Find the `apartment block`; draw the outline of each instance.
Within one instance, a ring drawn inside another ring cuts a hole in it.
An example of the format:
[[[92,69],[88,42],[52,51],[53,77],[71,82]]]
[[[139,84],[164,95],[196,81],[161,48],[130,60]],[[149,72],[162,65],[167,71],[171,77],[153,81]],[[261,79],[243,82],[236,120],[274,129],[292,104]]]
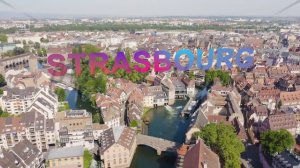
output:
[[[91,149],[94,147],[93,127],[92,118],[92,114],[88,112],[85,110],[69,110],[71,111],[66,111],[57,113],[55,120],[55,124],[58,132],[59,141],[61,146],[66,147],[83,146],[84,148]]]
[[[107,130],[101,133],[99,140],[100,146],[99,148],[100,158],[103,162],[104,160],[104,167],[107,168],[129,167],[130,167],[131,162],[137,145],[136,144],[136,134],[134,129],[128,128],[124,126],[120,126],[118,127],[114,127]]]

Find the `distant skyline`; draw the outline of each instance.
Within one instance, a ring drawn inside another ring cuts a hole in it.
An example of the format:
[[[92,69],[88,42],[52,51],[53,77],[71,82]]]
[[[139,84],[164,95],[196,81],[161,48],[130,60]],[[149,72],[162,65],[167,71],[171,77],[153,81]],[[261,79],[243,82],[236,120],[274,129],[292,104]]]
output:
[[[0,11],[5,11],[23,13],[24,15],[29,14],[35,17],[39,17],[39,14],[69,16],[110,17],[119,16],[130,17],[161,16],[300,16],[300,5],[299,0],[222,0],[147,0],[50,0],[0,0]],[[13,6],[6,5],[2,2],[7,2]],[[285,7],[291,7],[286,10],[282,11]]]

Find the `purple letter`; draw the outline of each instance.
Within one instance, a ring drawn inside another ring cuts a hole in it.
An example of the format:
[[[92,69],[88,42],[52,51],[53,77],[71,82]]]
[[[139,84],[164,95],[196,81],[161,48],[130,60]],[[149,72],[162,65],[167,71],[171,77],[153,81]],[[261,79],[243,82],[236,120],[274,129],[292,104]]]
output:
[[[252,56],[249,55],[252,55],[254,52],[254,50],[250,48],[241,48],[236,55],[236,65],[237,63],[238,67],[243,68],[250,68],[252,65],[253,67],[254,59]],[[242,63],[241,57],[244,52],[248,53],[248,56],[245,56],[246,63],[244,60]]]
[[[175,64],[176,68],[180,71],[185,71],[191,69],[193,65],[194,61],[194,55],[190,50],[186,49],[182,49],[178,51],[175,56]],[[190,58],[187,60],[189,60],[188,64],[186,66],[182,66],[180,63],[180,56],[182,55],[186,55]]]
[[[225,62],[229,70],[230,69],[232,68],[232,65],[230,61],[230,60],[233,56],[233,49],[227,48],[219,48],[217,52],[217,63],[216,67],[217,69],[221,69],[221,63],[224,62]],[[224,54],[224,53],[226,53],[225,57]]]
[[[171,66],[170,58],[171,56],[169,52],[167,51],[163,51],[163,50],[161,51],[156,51],[154,54],[154,68],[155,72],[164,72],[170,70]],[[158,56],[163,55],[165,56],[165,58],[161,58]],[[160,66],[162,64],[165,66]]]
[[[205,70],[209,70],[212,66],[214,54],[214,49],[210,48],[212,49],[209,49],[207,57],[208,57],[208,61],[207,65],[203,65],[202,57],[203,55],[203,50],[201,49],[197,49],[197,57],[198,55],[197,62],[197,67],[200,69]]]
[[[115,62],[113,68],[111,72],[114,73],[118,70],[120,69],[124,69],[127,73],[130,73],[131,71],[128,61],[126,58],[125,53],[123,52],[118,52],[117,57],[116,55]],[[122,62],[122,64],[119,63]]]

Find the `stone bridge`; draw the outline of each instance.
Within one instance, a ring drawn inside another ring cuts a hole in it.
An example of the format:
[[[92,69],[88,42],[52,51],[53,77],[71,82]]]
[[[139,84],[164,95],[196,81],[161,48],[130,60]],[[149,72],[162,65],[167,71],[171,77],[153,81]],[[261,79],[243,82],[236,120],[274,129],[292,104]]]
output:
[[[148,135],[138,134],[137,137],[137,145],[143,145],[148,146],[156,150],[158,155],[160,155],[162,151],[175,152],[179,148],[181,144],[171,141],[160,138],[149,136]]]

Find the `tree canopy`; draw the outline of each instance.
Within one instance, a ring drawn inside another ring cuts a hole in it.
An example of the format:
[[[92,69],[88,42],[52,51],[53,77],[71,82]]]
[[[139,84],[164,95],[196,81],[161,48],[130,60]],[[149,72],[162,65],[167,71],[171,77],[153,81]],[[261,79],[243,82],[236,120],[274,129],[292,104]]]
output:
[[[0,118],[4,118],[12,116],[11,115],[11,114],[7,112],[2,110],[2,108],[0,108]]]
[[[91,164],[93,157],[93,155],[87,150],[85,150],[84,153],[84,168],[89,168]]]
[[[0,87],[7,85],[6,84],[5,77],[4,79],[3,75],[0,74]]]
[[[0,34],[0,42],[3,43],[7,43],[7,36],[4,34]]]
[[[215,152],[219,155],[221,163],[223,164],[225,168],[240,168],[240,154],[246,149],[241,141],[236,135],[235,131],[233,127],[228,125],[224,125],[223,123],[217,124],[213,123],[207,125],[199,132],[198,136],[203,139],[206,145],[207,145]]]
[[[64,89],[61,88],[57,88],[56,87],[55,92],[58,97],[58,101],[61,102],[65,101],[66,97],[66,94]]]
[[[287,149],[291,149],[294,145],[295,144],[295,140],[293,136],[286,130],[282,130],[274,131],[270,130],[265,132],[261,135],[260,143],[261,142],[263,150],[267,153],[271,155],[275,155],[276,153],[280,153]]]
[[[82,71],[80,76],[76,76],[76,86],[79,91],[87,98],[91,100],[91,95],[92,95],[99,92],[104,94],[106,90],[106,86],[107,76],[102,72],[98,69],[95,75],[91,75],[90,76],[88,59],[85,59],[81,61],[81,69]],[[88,54],[96,52],[99,52],[101,49],[89,44],[85,45],[80,45],[74,48],[73,48],[72,52],[75,53],[84,53]]]
[[[124,70],[123,69],[119,69],[116,73],[107,75],[99,69],[96,69],[96,74],[94,75],[90,75],[88,58],[87,58],[81,61],[81,69],[82,71],[80,76],[76,76],[76,85],[78,90],[84,95],[88,98],[92,98],[90,96],[94,94],[99,92],[101,93],[105,93],[106,91],[106,85],[107,77],[110,76],[116,78],[123,78],[131,81],[135,83],[143,81],[147,75],[147,73],[139,73],[135,71],[128,73]],[[89,45],[80,45],[74,48],[73,48],[72,52],[75,53],[83,53],[88,54],[97,52],[101,51],[101,49],[93,45],[87,44]],[[133,66],[132,59],[132,52],[130,49],[126,49],[125,52],[127,60],[130,65],[131,69]],[[111,58],[107,64],[107,69],[112,69],[114,62],[114,61],[111,56],[110,58]]]
[[[222,84],[225,85],[229,85],[231,82],[231,78],[228,72],[220,70],[209,70],[206,72],[205,79],[205,83],[208,84],[212,84],[215,78],[219,78],[220,79]]]

